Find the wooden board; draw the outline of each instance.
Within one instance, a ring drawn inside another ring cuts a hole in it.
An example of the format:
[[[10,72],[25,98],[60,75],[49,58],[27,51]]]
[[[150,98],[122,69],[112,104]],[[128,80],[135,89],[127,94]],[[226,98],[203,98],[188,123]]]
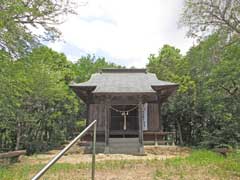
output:
[[[18,151],[12,151],[4,153],[0,153],[0,159],[5,158],[7,158],[18,157],[18,156],[26,154],[26,150],[20,150]]]
[[[149,103],[148,106],[148,130],[151,131],[155,131],[160,130],[160,126],[159,111],[159,105],[155,103]]]
[[[89,107],[89,123],[90,123],[95,120],[97,120],[97,131],[103,131],[105,130],[104,126],[105,126],[106,115],[105,114],[105,108],[104,104],[90,104]]]
[[[97,124],[97,131],[105,131],[105,119],[106,121],[105,105],[103,104],[90,104],[89,107],[89,123],[96,119],[98,121]],[[159,109],[159,105],[155,103],[149,103],[148,106],[148,130],[151,131],[155,131],[160,130],[160,126]]]

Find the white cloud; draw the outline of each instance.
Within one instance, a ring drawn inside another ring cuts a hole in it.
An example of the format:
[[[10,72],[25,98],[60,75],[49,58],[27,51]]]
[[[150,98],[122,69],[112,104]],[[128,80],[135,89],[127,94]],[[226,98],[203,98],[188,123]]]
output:
[[[177,23],[182,6],[182,0],[171,0],[167,1],[159,0],[120,0],[116,1],[108,0],[93,0],[88,2],[86,6],[83,6],[78,9],[79,16],[75,16],[71,15],[65,23],[59,26],[63,36],[64,41],[74,46],[87,53],[94,53],[98,56],[97,52],[105,52],[109,61],[128,66],[144,67],[147,62],[147,58],[150,53],[157,53],[159,49],[165,44],[169,44],[181,49],[184,54],[192,44],[193,40],[185,38],[185,31],[182,29],[177,29]],[[68,47],[60,48],[64,45],[60,42],[56,42],[49,46],[58,51],[64,52]],[[68,49],[66,55],[71,58],[71,55]]]
[[[64,49],[63,50],[64,42],[60,41],[55,41],[57,42],[51,42],[47,44],[48,46],[49,47],[55,50],[55,51],[62,52]]]

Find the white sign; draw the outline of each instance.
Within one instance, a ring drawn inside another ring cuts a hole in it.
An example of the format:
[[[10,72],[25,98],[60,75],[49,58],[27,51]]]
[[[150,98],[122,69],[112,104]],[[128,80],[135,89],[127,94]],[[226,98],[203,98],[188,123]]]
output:
[[[143,126],[143,130],[148,130],[148,103],[145,103],[144,106],[144,113]]]

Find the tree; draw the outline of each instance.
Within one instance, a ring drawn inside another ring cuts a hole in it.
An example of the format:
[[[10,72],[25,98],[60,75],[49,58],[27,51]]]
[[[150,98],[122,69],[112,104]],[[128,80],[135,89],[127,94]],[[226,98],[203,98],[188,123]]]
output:
[[[46,150],[59,145],[69,138],[72,137],[74,132],[78,131],[75,127],[76,122],[78,121],[80,108],[78,100],[75,94],[68,88],[68,80],[65,79],[66,73],[70,71],[71,67],[65,56],[45,47],[41,47],[33,50],[33,52],[18,60],[12,62],[11,58],[7,59],[7,55],[5,61],[0,61],[1,69],[0,82],[4,84],[0,89],[0,133],[1,150],[9,150],[22,148],[26,148],[29,153]]]
[[[15,126],[13,123],[13,119],[14,113],[13,115],[14,110],[18,108],[19,103],[17,99],[17,95],[16,91],[18,88],[14,79],[16,74],[14,73],[15,69],[11,60],[11,57],[9,57],[8,53],[4,52],[5,51],[0,51],[0,59],[1,57],[0,66],[0,85],[1,83],[0,90],[0,136],[1,146],[0,151],[9,150],[14,148],[14,146],[12,142],[12,137],[11,137],[13,130]],[[12,95],[15,94],[15,96]]]
[[[34,47],[38,46],[41,41],[45,41],[54,40],[59,37],[60,33],[57,29],[55,25],[62,23],[65,15],[71,13],[75,13],[74,8],[74,4],[69,0],[59,0],[55,1],[51,0],[0,0],[0,49],[4,50],[9,53],[13,56],[17,57],[28,52]]]
[[[117,65],[113,63],[107,62],[105,58],[103,57],[97,57],[97,58],[94,56],[88,55],[82,57],[75,63],[73,67],[73,71],[75,72],[75,80],[76,82],[80,82],[87,81],[93,73],[99,72],[101,69],[106,68],[124,68],[124,67]]]
[[[240,48],[238,39],[234,39],[235,43],[222,47],[219,38],[221,38],[219,34],[214,34],[193,47],[187,52],[186,56],[182,56],[177,49],[168,45],[163,46],[157,55],[151,55],[147,67],[150,72],[156,73],[159,79],[176,82],[181,84],[175,96],[170,97],[168,102],[163,104],[161,116],[164,121],[165,130],[170,131],[176,129],[178,133],[179,142],[183,141],[187,145],[197,145],[212,148],[218,146],[238,146],[240,142],[240,121],[239,117],[240,107],[240,92],[239,81],[240,77],[239,70],[240,69],[239,56]]]
[[[69,62],[64,54],[58,53],[44,46],[31,50],[33,51],[14,61],[6,52],[0,50],[0,84],[1,82],[0,91],[0,151],[5,151],[24,148],[30,153],[41,151],[45,151],[60,145],[65,141],[74,137],[80,130],[84,117],[84,105],[78,98],[74,92],[70,89],[68,85],[71,80],[76,79],[80,81],[88,80],[92,74],[105,67],[121,67],[107,61],[103,58],[96,58],[91,56],[83,57],[75,64]]]
[[[219,32],[230,35],[235,35],[240,37],[240,1],[238,0],[185,0],[185,3],[180,23],[181,24],[189,28],[188,33],[189,36],[207,36],[215,32]]]
[[[165,131],[173,131],[173,127],[177,130],[179,139],[178,139],[180,144],[183,144],[183,142],[189,143],[189,136],[191,136],[191,132],[193,119],[193,112],[195,105],[195,82],[191,78],[189,71],[189,65],[185,58],[180,54],[180,50],[168,45],[164,45],[160,50],[158,56],[150,55],[149,59],[149,63],[147,66],[149,72],[155,73],[159,79],[173,82],[178,83],[180,86],[178,90],[176,95],[170,98],[169,102],[163,104],[161,114],[164,124]]]
[[[239,60],[240,44],[239,40],[223,49],[220,55],[221,59],[220,62],[213,67],[211,75],[206,84],[211,91],[211,93],[206,96],[205,101],[205,105],[208,110],[208,116],[211,121],[207,122],[207,127],[203,131],[204,138],[202,142],[203,145],[210,147],[226,145],[229,145],[237,147],[240,143],[240,112],[240,85],[240,71],[239,73],[240,65]]]
[[[240,0],[186,0],[184,9],[180,23],[189,28],[188,33],[189,36],[193,36],[204,37],[197,46],[191,48],[188,52],[185,58],[189,62],[191,79],[196,83],[196,104],[194,112],[200,123],[198,127],[199,131],[197,143],[206,147],[213,147],[225,145],[238,146],[240,141],[240,134],[238,133],[240,128],[239,117],[239,110],[240,106],[239,99],[239,81],[240,77],[239,70],[239,55],[240,19]],[[196,127],[196,124],[192,125]]]
[[[65,82],[67,85],[74,77],[74,72],[72,71],[73,65],[74,64],[69,61],[68,61],[66,57],[63,53],[59,53],[45,46],[41,46],[37,48],[34,48],[31,53],[27,54],[27,55],[18,60],[21,60],[26,61],[30,63],[38,63],[47,65],[50,69],[54,71],[61,72],[62,76],[62,81],[66,81]]]

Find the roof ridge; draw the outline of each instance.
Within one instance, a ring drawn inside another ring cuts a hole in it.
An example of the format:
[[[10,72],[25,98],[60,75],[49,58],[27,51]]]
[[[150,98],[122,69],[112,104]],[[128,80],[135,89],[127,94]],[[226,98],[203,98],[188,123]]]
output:
[[[132,69],[134,68],[130,69],[116,68],[105,68],[101,70],[100,73],[147,73],[146,69]]]

